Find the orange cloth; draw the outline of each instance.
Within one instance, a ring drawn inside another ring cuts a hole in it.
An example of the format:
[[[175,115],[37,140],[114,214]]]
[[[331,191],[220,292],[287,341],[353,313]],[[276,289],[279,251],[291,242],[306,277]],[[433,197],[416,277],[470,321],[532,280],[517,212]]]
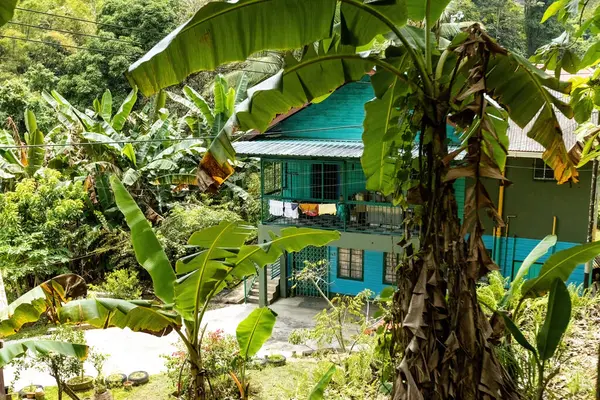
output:
[[[307,203],[305,204],[300,204],[299,207],[303,213],[304,214],[310,216],[318,216],[318,204],[313,204]]]

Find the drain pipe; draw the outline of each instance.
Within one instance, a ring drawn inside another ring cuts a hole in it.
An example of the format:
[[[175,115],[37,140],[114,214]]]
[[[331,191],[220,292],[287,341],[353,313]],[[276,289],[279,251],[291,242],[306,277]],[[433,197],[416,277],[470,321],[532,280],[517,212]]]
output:
[[[506,218],[506,224],[504,240],[504,258],[503,260],[505,268],[507,267],[508,244],[509,228],[510,223],[510,219],[514,218],[518,218],[517,217],[516,215],[507,215]]]

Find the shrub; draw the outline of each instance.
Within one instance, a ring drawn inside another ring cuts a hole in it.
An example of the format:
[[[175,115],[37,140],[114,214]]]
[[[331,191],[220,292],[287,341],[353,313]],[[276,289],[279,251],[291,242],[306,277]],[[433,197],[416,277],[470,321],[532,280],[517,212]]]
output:
[[[207,204],[201,203],[191,204],[175,205],[169,214],[162,222],[158,229],[158,236],[170,259],[176,259],[185,255],[187,251],[185,246],[190,236],[195,232],[218,224],[222,221],[237,221],[241,220],[240,216],[235,213],[221,206],[212,206],[209,201]]]
[[[105,281],[98,285],[89,285],[90,290],[107,293],[110,297],[128,300],[138,299],[141,297],[142,293],[137,271],[130,269],[120,269],[111,272],[105,276]]]

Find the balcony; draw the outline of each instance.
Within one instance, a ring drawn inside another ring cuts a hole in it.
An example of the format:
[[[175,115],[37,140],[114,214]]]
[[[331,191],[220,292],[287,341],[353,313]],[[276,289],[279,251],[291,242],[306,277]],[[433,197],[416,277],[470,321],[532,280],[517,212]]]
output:
[[[394,235],[403,234],[405,230],[403,210],[388,203],[356,201],[337,202],[308,200],[304,202],[278,196],[264,196],[262,204],[262,223],[266,225],[285,225],[334,230],[345,232],[353,232]]]

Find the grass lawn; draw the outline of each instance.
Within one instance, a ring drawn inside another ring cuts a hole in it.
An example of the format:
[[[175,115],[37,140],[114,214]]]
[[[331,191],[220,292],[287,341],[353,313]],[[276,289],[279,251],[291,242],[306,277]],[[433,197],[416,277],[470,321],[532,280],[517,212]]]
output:
[[[261,370],[249,370],[248,375],[250,380],[251,394],[251,399],[270,400],[283,400],[282,393],[292,393],[304,377],[312,373],[317,364],[315,360],[293,360],[281,367],[267,367]],[[159,400],[167,400],[174,389],[165,374],[151,375],[149,383],[134,388],[130,391],[126,391],[122,388],[110,389],[114,400],[136,400],[140,399]],[[58,400],[57,387],[45,387],[45,400]],[[93,398],[93,391],[78,393],[81,399]],[[64,400],[70,399],[67,395],[63,395]],[[232,386],[236,386],[232,380]]]
[[[114,400],[128,400],[151,399],[155,399],[159,400],[168,399],[169,394],[172,392],[172,387],[165,374],[151,376],[149,383],[135,387],[130,391],[126,391],[122,388],[110,389]],[[53,386],[51,387],[45,387],[45,400],[58,400],[57,388]],[[93,391],[78,393],[79,396],[82,400],[88,398],[93,399],[94,394]],[[63,400],[71,400],[67,395],[63,394]]]
[[[317,365],[316,360],[288,360],[284,366],[278,367],[267,367],[261,370],[252,370],[248,372],[250,383],[251,398],[265,400],[280,400],[285,398],[283,393],[291,394],[298,386],[301,381],[308,375],[310,375]]]

